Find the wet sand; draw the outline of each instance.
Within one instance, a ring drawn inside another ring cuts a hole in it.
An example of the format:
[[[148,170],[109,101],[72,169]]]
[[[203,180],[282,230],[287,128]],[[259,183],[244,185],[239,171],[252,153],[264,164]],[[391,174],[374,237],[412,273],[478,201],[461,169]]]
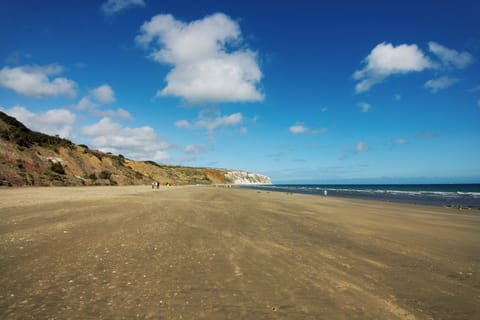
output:
[[[480,217],[479,213],[453,209],[249,190],[206,187],[162,188],[153,192],[149,186],[118,187],[1,189],[0,195],[0,319],[348,319],[480,319]]]

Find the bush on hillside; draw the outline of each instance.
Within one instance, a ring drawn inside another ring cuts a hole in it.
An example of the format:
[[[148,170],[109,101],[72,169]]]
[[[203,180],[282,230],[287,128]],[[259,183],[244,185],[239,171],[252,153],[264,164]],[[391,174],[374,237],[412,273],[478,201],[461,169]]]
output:
[[[112,173],[105,170],[101,171],[99,174],[99,178],[102,179],[110,179],[110,178],[112,174]]]
[[[59,162],[52,162],[51,165],[51,170],[56,173],[61,174],[65,174],[65,171],[63,165]]]

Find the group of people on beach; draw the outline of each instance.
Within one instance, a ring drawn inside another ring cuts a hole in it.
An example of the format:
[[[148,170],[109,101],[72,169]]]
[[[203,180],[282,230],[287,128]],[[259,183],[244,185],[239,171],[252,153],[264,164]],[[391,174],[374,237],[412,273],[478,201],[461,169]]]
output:
[[[151,185],[152,189],[159,189],[160,185],[160,182],[153,181]],[[167,181],[165,185],[167,186],[171,186],[172,185],[168,182]]]

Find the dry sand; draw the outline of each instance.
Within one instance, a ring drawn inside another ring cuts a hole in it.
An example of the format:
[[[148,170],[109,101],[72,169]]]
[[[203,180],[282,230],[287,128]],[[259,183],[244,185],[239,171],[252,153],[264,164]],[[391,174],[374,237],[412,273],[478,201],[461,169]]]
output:
[[[148,187],[37,188],[0,190],[0,319],[332,319],[480,319],[480,214],[461,210],[313,196],[208,187],[163,188],[153,191]]]

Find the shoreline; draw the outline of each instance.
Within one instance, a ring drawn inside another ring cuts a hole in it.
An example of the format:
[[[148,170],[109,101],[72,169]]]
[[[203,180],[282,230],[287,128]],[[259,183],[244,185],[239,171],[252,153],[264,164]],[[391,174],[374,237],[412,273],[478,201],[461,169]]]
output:
[[[388,191],[394,193],[397,191],[387,190],[380,190],[377,192],[367,192],[363,190],[335,189],[331,189],[333,185],[272,185],[252,186],[244,185],[238,187],[248,189],[299,194],[305,194],[324,197],[324,190],[328,191],[328,197],[334,197],[348,199],[357,199],[371,201],[377,201],[389,203],[398,203],[420,205],[432,206],[448,208],[453,208],[461,210],[480,210],[480,201],[475,195],[474,199],[453,199],[450,197],[442,197],[438,196],[434,197],[416,197],[401,195],[403,196],[388,194]],[[371,185],[347,185],[350,186],[366,187]],[[372,185],[373,187],[378,186],[396,186],[394,185]],[[404,187],[409,185],[400,185]],[[423,185],[427,187],[432,185]],[[477,184],[470,184],[476,186]]]
[[[41,203],[53,203],[57,201],[59,192],[68,196],[67,201],[82,200],[88,199],[90,200],[147,192],[162,191],[185,188],[202,188],[248,190],[254,190],[264,192],[269,192],[310,196],[322,198],[337,199],[341,199],[347,201],[363,201],[381,204],[385,204],[441,208],[449,210],[457,210],[465,213],[476,214],[480,207],[473,207],[457,205],[444,205],[425,203],[418,203],[411,201],[394,201],[372,198],[337,195],[331,195],[325,196],[322,194],[306,192],[293,192],[289,190],[272,189],[251,185],[230,185],[224,188],[220,185],[191,185],[165,186],[161,185],[159,189],[152,189],[150,185],[127,185],[125,186],[29,186],[0,188],[0,209],[6,207],[10,201],[16,202],[15,206],[29,205],[37,201]]]

